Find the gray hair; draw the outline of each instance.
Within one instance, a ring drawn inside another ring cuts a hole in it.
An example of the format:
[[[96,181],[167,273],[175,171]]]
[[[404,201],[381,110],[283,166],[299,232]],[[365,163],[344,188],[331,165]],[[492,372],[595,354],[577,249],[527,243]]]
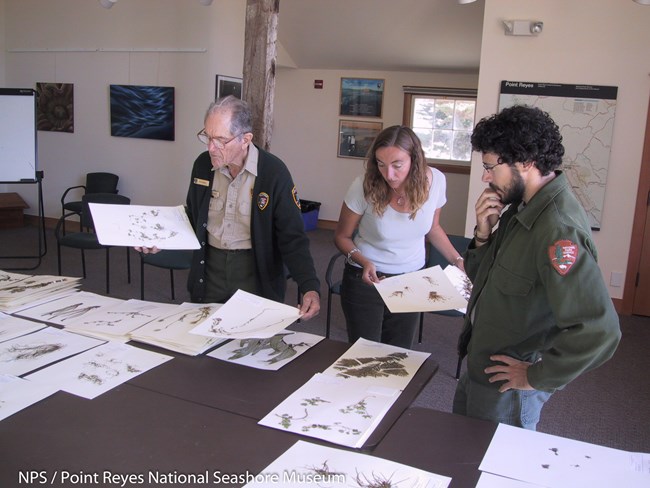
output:
[[[230,127],[229,128],[231,134],[241,137],[245,133],[252,133],[252,113],[248,103],[232,95],[227,95],[211,103],[206,112],[204,122],[211,116],[219,112],[231,113]]]

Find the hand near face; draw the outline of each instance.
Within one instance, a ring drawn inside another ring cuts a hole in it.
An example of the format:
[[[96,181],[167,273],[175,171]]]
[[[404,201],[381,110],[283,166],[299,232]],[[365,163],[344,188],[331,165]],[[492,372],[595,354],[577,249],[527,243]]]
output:
[[[505,206],[501,201],[497,193],[492,189],[488,187],[480,195],[475,206],[477,227],[477,233],[483,236],[489,235],[499,219],[501,212]]]

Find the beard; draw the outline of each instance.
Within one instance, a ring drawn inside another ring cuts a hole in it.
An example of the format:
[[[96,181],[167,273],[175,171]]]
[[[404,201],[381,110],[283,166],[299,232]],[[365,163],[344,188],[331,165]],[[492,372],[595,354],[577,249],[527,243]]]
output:
[[[500,188],[491,182],[489,185],[500,197],[501,202],[506,205],[516,202],[522,201],[523,199],[525,188],[524,182],[518,171],[513,166],[509,166],[511,173],[511,179],[510,184],[502,188]]]

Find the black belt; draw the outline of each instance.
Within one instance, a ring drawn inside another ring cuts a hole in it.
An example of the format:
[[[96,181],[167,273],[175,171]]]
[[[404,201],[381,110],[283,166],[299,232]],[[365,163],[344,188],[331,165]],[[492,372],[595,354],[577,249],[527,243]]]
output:
[[[233,253],[237,253],[252,252],[252,248],[242,249],[223,249],[210,246],[212,250],[219,252],[228,254]]]

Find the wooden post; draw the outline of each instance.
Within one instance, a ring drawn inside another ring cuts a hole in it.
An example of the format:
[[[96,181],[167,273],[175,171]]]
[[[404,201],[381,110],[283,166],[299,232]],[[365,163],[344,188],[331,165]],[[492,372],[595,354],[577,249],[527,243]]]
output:
[[[243,99],[249,103],[253,116],[254,143],[266,150],[270,148],[273,120],[273,110],[275,83],[275,67],[277,51],[276,44],[279,7],[279,0],[247,0],[246,15],[245,42],[243,73]]]

